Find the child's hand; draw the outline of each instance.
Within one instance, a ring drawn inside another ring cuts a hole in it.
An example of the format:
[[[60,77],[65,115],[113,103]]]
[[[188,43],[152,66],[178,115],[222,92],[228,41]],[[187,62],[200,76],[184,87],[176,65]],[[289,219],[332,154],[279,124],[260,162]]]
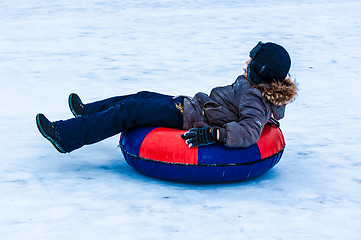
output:
[[[205,127],[193,128],[191,129],[187,132],[180,136],[186,141],[190,148],[192,147],[201,146],[212,144],[216,142],[217,140],[217,133],[216,128],[212,128],[212,127],[207,126]]]

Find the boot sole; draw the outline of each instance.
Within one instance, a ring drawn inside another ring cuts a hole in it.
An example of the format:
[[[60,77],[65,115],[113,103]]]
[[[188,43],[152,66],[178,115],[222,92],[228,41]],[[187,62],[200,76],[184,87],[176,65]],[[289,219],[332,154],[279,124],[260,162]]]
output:
[[[39,113],[36,117],[36,123],[39,131],[42,135],[45,138],[51,142],[52,144],[56,149],[58,151],[61,153],[66,153],[59,145],[56,141],[49,136],[42,127],[40,123],[40,117]]]

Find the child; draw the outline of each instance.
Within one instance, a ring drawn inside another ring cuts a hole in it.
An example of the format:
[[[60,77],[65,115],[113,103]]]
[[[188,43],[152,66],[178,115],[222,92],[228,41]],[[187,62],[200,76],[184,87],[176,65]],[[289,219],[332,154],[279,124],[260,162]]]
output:
[[[265,43],[259,42],[250,52],[251,59],[246,62],[246,68],[243,74],[239,76],[233,84],[227,86],[214,88],[209,95],[202,93],[197,93],[193,98],[181,96],[176,97],[150,92],[140,92],[130,95],[115,97],[91,103],[84,104],[75,93],[69,95],[69,106],[75,117],[67,120],[51,122],[42,114],[36,115],[36,123],[41,134],[52,143],[57,150],[62,153],[70,152],[85,145],[97,142],[132,128],[145,126],[164,127],[189,130],[182,137],[190,147],[207,145],[220,141],[227,147],[247,147],[257,142],[264,126],[272,116],[278,120],[284,117],[285,106],[294,99],[297,93],[297,87],[288,74],[291,64],[291,60],[286,50],[281,46],[274,43]]]

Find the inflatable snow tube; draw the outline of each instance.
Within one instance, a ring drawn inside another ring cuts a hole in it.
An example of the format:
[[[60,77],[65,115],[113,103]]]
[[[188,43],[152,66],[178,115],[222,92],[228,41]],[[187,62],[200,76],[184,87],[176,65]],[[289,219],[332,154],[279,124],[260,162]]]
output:
[[[258,142],[247,148],[228,148],[220,143],[200,147],[190,148],[180,136],[186,131],[166,128],[138,128],[124,132],[121,136],[119,145],[128,164],[143,174],[153,177],[165,180],[181,182],[198,183],[207,183],[230,182],[243,180],[263,174],[278,163],[282,155],[285,145],[283,134],[276,125],[266,124]]]

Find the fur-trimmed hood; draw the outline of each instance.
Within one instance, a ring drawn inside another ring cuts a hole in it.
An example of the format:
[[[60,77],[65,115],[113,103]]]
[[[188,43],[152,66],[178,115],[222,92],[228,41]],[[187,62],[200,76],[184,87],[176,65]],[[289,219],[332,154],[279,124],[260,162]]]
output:
[[[262,94],[263,98],[264,97],[275,106],[281,106],[285,105],[294,100],[297,94],[297,85],[289,76],[283,81],[279,81],[273,82],[269,84],[265,83],[260,84],[255,86],[257,89],[261,90]]]

